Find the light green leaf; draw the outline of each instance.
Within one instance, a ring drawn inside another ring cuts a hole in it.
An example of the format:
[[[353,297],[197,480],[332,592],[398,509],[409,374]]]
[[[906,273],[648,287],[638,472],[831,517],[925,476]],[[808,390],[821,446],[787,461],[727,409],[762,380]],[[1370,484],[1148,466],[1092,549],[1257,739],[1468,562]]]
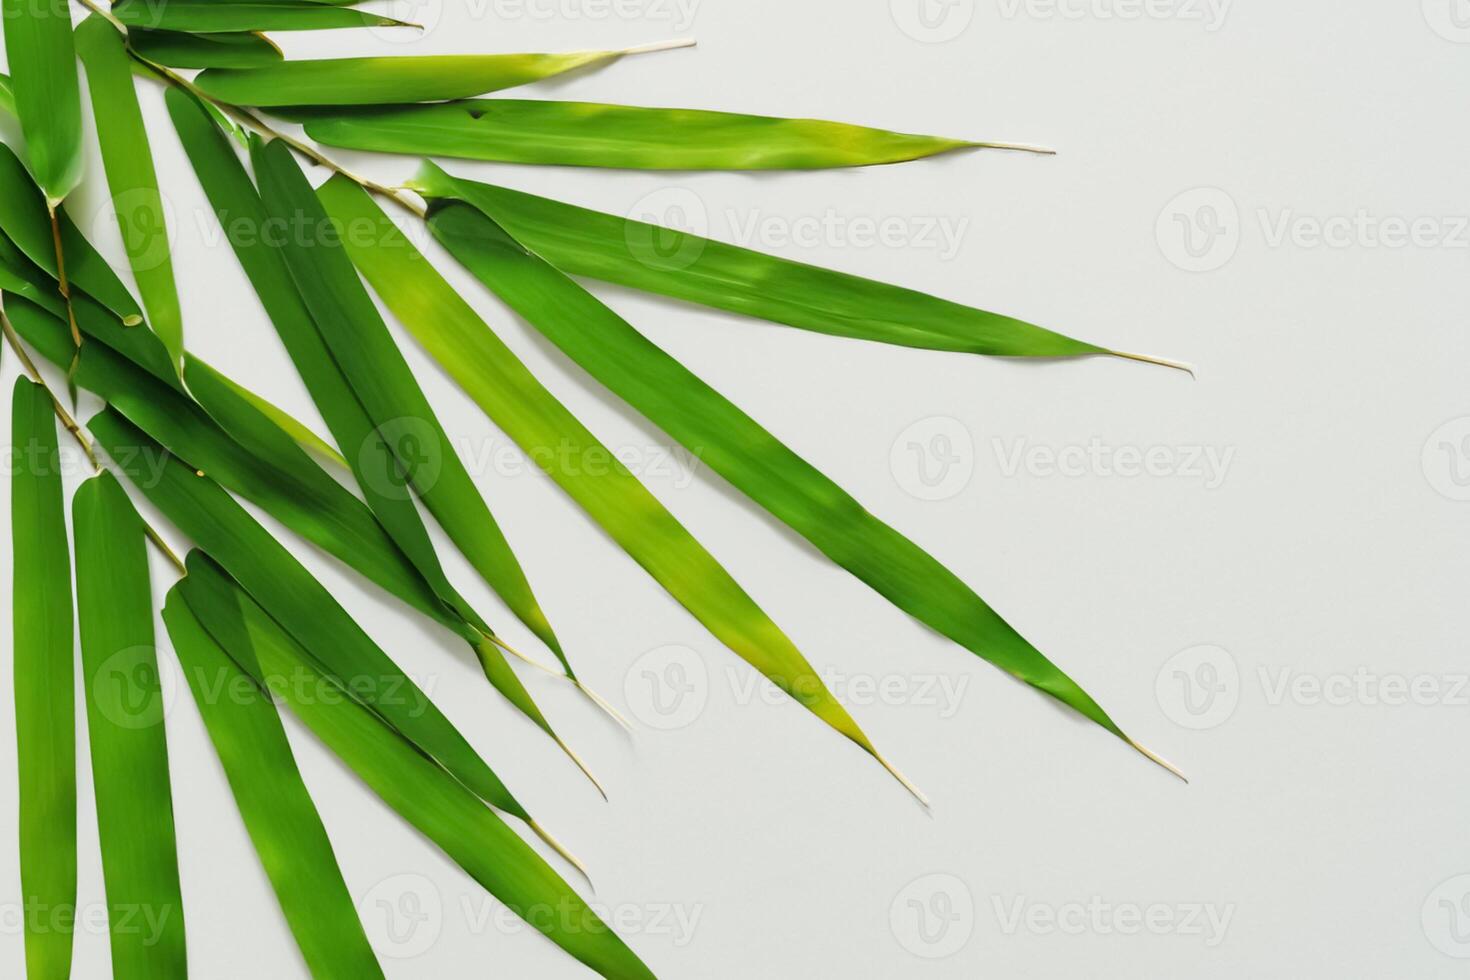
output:
[[[152,327],[163,342],[177,371],[183,355],[183,325],[163,207],[149,142],[133,82],[131,63],[121,34],[100,15],[92,15],[77,28],[77,47],[85,68],[113,212]]]
[[[373,461],[374,470],[364,466],[359,480],[381,491],[406,493],[410,486],[465,556],[522,622],[553,651],[571,676],[572,671],[514,553],[373,304],[321,204],[283,141],[255,147],[252,154],[264,204],[277,223],[299,218],[304,228],[321,230],[314,240],[284,235],[277,246],[328,349],[391,456]],[[349,459],[358,447],[346,444]]]
[[[0,0],[0,12],[3,16],[5,45],[15,105],[25,139],[31,174],[43,190],[48,207],[56,208],[82,178],[80,93],[73,40],[70,4],[65,0]]]
[[[278,65],[249,69],[211,69],[200,74],[195,83],[208,95],[237,105],[270,106],[378,105],[461,99],[534,82],[576,69],[602,65],[651,48],[547,54],[464,55],[350,58],[285,62]]]
[[[783,259],[659,226],[603,213],[496,186],[456,178],[426,162],[414,185],[429,197],[463,199],[494,219],[523,245],[569,275],[592,278],[813,331],[920,348],[1005,356],[1060,357],[1110,353],[1106,350],[1009,317],[960,305],[915,291]]]
[[[217,372],[213,372],[214,378],[234,395],[247,402],[257,411],[265,416],[298,445],[345,469],[349,467],[345,459],[336,448],[281,408]],[[195,360],[195,364],[203,363]]]
[[[26,975],[32,980],[69,980],[73,953],[73,927],[65,918],[53,919],[54,912],[75,907],[77,894],[75,696],[71,571],[53,402],[43,387],[21,377],[15,384],[12,406],[11,536],[13,553],[13,679],[19,783],[19,854],[25,937]]]
[[[667,590],[726,645],[833,728],[876,757],[877,750],[794,645],[729,574],[579,420],[560,404],[537,380],[361,190],[343,181],[331,180],[319,192],[335,219],[355,232],[346,238],[355,262],[393,312],[498,425]]]
[[[170,597],[171,605],[180,594],[218,643],[238,664],[278,697],[385,802],[435,844],[502,903],[595,972],[610,980],[652,980],[653,974],[542,859],[493,812],[401,736],[351,698],[310,696],[328,689],[334,680],[320,672],[312,658],[242,589],[215,564],[196,552],[188,557],[189,575]]]
[[[173,646],[231,787],[236,805],[311,974],[317,980],[381,980],[383,973],[370,946],[318,812],[303,781],[272,697],[219,648],[175,590],[170,591],[163,615]]]
[[[129,31],[129,42],[132,48],[149,61],[166,66],[178,68],[245,68],[275,63],[284,59],[281,50],[264,35],[246,32],[193,34],[173,31],[155,31],[135,29]]]
[[[1010,626],[952,572],[918,546],[865,510],[856,500],[573,281],[525,248],[485,214],[457,201],[441,205],[429,222],[436,238],[492,290],[581,367],[700,458],[706,465],[901,609],[995,665],[1062,702],[1115,735],[1131,742],[1097,702]]]
[[[956,150],[1000,145],[899,133],[821,120],[779,118],[697,110],[650,108],[575,102],[493,99],[418,106],[379,106],[345,110],[309,110],[298,114],[311,138],[328,145],[373,151],[515,163],[655,170],[804,170],[900,163]]]
[[[17,108],[12,85],[8,75],[0,72],[0,109],[12,116],[17,116]]]
[[[525,820],[530,818],[498,777],[426,695],[359,626],[312,575],[213,480],[186,467],[110,408],[90,421],[89,427],[113,459],[141,457],[155,462],[147,481],[128,473],[134,484],[186,535],[220,564],[321,663],[322,669],[486,801]]]
[[[185,932],[164,724],[164,705],[155,647],[152,602],[144,526],[120,484],[107,473],[84,482],[73,501],[78,611],[92,767],[111,940],[112,973],[116,980],[144,980],[186,976]]]
[[[324,3],[304,2],[222,2],[218,0],[123,0],[112,8],[113,15],[126,26],[146,29],[196,33],[227,33],[257,31],[291,31],[380,26],[410,26],[396,19]]]

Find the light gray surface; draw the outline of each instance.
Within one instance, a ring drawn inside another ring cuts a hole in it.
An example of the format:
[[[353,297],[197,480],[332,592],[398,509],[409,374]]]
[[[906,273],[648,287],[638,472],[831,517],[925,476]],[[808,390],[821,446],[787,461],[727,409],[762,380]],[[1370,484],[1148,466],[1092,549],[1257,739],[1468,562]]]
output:
[[[538,94],[846,119],[913,131],[1049,143],[1058,158],[986,153],[854,174],[668,176],[452,165],[610,211],[703,214],[712,234],[1009,312],[1101,343],[1196,361],[1200,378],[1116,361],[1029,365],[865,346],[600,289],[617,309],[883,516],[943,559],[1096,695],[1123,725],[1190,773],[1187,787],[893,609],[706,474],[670,470],[665,438],[612,401],[449,263],[439,262],[494,326],[609,445],[631,454],[654,488],[827,673],[873,738],[935,801],[928,818],[873,764],[794,706],[763,697],[751,671],[709,636],[548,483],[497,454],[507,440],[409,343],[407,354],[477,471],[582,676],[643,720],[631,742],[554,681],[527,680],[612,792],[605,806],[554,749],[506,712],[453,643],[298,547],[376,638],[425,683],[529,803],[594,869],[599,900],[663,978],[1461,977],[1470,948],[1470,852],[1462,745],[1470,703],[1464,634],[1470,468],[1467,304],[1470,24],[1463,2],[1302,4],[1111,0],[939,0],[850,3],[712,0],[678,3],[467,2],[391,8],[432,27],[418,47],[378,32],[282,37],[290,55],[565,50],[697,35],[700,48],[629,61]],[[292,726],[300,757],[391,978],[581,977],[580,968],[506,916]],[[197,714],[184,696],[169,717],[193,975],[206,980],[306,975],[233,809]],[[146,106],[172,209],[190,347],[313,421],[316,416],[231,256],[201,213],[202,199],[152,90]],[[21,975],[14,843],[0,847],[0,975]],[[452,573],[509,637],[529,639],[446,548]],[[102,900],[90,802],[83,806],[83,902]],[[0,840],[14,842],[14,754],[0,752]],[[105,976],[105,937],[81,937],[77,977]],[[375,177],[407,177],[413,162],[342,154]],[[75,209],[85,227],[101,202],[100,177]],[[1130,454],[1156,448],[1149,471],[1129,477]],[[864,241],[864,220],[887,223],[889,243]],[[688,698],[650,685],[685,678]]]

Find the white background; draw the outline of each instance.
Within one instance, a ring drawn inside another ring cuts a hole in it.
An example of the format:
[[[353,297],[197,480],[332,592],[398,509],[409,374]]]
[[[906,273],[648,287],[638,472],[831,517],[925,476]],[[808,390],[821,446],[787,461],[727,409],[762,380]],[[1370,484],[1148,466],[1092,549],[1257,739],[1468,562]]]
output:
[[[898,612],[706,472],[670,472],[665,437],[619,405],[442,257],[439,263],[498,331],[608,445],[632,454],[651,485],[823,670],[877,744],[934,799],[929,817],[876,766],[796,706],[762,696],[750,669],[708,635],[544,478],[503,464],[504,436],[405,338],[405,350],[511,536],[576,667],[642,723],[630,739],[553,679],[526,675],[550,716],[610,788],[610,805],[487,688],[462,648],[302,546],[296,548],[374,636],[427,686],[520,795],[590,866],[609,912],[654,971],[666,978],[1463,977],[1470,944],[1465,607],[1470,415],[1467,357],[1470,14],[1462,0],[1324,3],[947,0],[919,21],[916,0],[696,0],[690,22],[661,0],[617,7],[463,0],[395,8],[432,28],[416,47],[380,31],[283,37],[289,55],[573,50],[695,35],[701,45],[539,87],[536,95],[834,118],[917,132],[1046,143],[1057,158],[982,152],[900,167],[817,175],[666,175],[462,165],[449,168],[620,213],[678,204],[716,236],[1017,315],[1102,344],[1195,361],[1200,379],[1128,362],[1011,363],[827,338],[598,287],[614,307],[893,524],[939,556],[1102,701],[1123,726],[1188,772],[1188,786]],[[467,877],[396,819],[293,723],[301,762],[390,978],[580,977],[586,972],[537,935],[513,928]],[[307,975],[237,816],[195,709],[184,695],[168,717],[192,971],[206,980]],[[228,249],[222,246],[153,89],[144,99],[173,215],[189,347],[318,425],[317,417]],[[0,975],[23,975],[15,845],[0,846]],[[508,637],[533,642],[445,546],[450,572]],[[89,783],[82,787],[83,903],[102,901]],[[97,166],[73,213],[117,255]],[[0,840],[15,841],[14,758],[0,752]],[[79,937],[77,977],[106,976],[105,936]],[[374,177],[404,179],[413,160],[342,155]],[[1154,472],[1126,477],[1114,465],[1156,446]],[[863,238],[866,219],[888,222],[888,243]],[[926,236],[930,226],[957,232],[953,248]]]

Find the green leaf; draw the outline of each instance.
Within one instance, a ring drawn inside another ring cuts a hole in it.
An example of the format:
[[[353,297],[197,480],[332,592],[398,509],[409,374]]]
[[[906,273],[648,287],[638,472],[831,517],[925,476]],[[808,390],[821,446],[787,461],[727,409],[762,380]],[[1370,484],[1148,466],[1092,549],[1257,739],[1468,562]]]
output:
[[[13,116],[17,115],[17,108],[12,85],[8,75],[0,72],[0,109]]]
[[[275,63],[284,59],[281,50],[265,36],[249,32],[192,34],[173,31],[155,31],[136,29],[129,31],[129,45],[150,62],[176,68],[245,68]]]
[[[279,625],[217,566],[195,552],[188,560],[189,575],[176,590],[234,661],[285,701],[303,722],[385,802],[445,852],[493,896],[591,969],[609,980],[651,980],[653,974],[542,859],[496,815],[401,736],[350,698],[317,696],[333,683]]]
[[[44,388],[22,377],[16,381],[12,402],[11,491],[13,582],[14,691],[19,784],[19,852],[25,937],[26,975],[32,980],[67,980],[71,973],[74,927],[67,911],[75,908],[77,891],[74,643],[70,562],[53,403]]]
[[[236,805],[312,976],[320,980],[381,980],[383,973],[371,949],[318,812],[303,781],[273,700],[250,675],[240,670],[199,623],[189,606],[172,590],[162,613],[175,651],[227,777]]]
[[[1002,356],[1057,357],[1110,353],[1106,350],[1006,316],[967,307],[915,291],[783,259],[639,221],[630,220],[483,183],[459,179],[426,162],[414,185],[429,197],[463,199],[494,219],[523,245],[569,275],[596,279],[813,331],[920,348]]]
[[[185,935],[164,724],[164,704],[155,648],[152,603],[144,527],[121,485],[109,474],[88,479],[79,489],[73,501],[78,612],[93,776],[110,929],[113,976],[120,980],[186,976]]]
[[[353,259],[388,306],[484,411],[645,569],[719,639],[833,728],[881,760],[875,748],[800,652],[720,564],[694,538],[585,426],[551,395],[360,189],[344,181],[330,180],[318,191],[334,217],[354,233],[346,237]]]
[[[152,327],[163,342],[177,371],[183,355],[183,322],[174,276],[163,206],[149,142],[134,85],[131,64],[122,35],[100,15],[92,15],[76,29],[78,50],[85,68],[113,210],[128,258]]]
[[[3,16],[5,45],[15,105],[25,139],[31,174],[43,190],[48,207],[55,208],[79,183],[82,176],[80,95],[68,0],[0,0],[0,12]]]
[[[359,626],[312,575],[213,480],[186,467],[110,408],[90,421],[89,427],[112,458],[142,458],[155,461],[148,480],[131,471],[127,475],[178,528],[223,567],[320,662],[322,669],[486,801],[525,820],[530,818],[498,777],[426,695]]]
[[[284,410],[226,377],[210,369],[218,383],[266,417],[300,446],[345,469],[349,466],[345,459],[336,448]],[[190,363],[201,364],[196,359]]]
[[[299,220],[306,234],[281,236],[279,249],[325,343],[391,456],[372,461],[376,471],[364,465],[360,480],[383,492],[405,492],[411,487],[456,545],[517,616],[554,652],[569,674],[573,673],[514,553],[388,331],[321,204],[283,141],[257,146],[252,154],[264,204],[277,223]],[[351,457],[356,447],[339,442]]]
[[[121,22],[131,28],[197,33],[226,33],[260,31],[292,31],[381,26],[410,26],[392,18],[323,3],[305,2],[298,3],[278,2],[237,3],[218,0],[123,0],[112,8],[113,15]]]
[[[779,118],[697,110],[650,108],[575,102],[498,99],[416,106],[378,106],[346,111],[309,111],[301,114],[308,136],[327,145],[374,151],[514,163],[656,170],[803,170],[899,163],[957,150],[997,145],[893,132],[821,120]]]
[[[11,149],[0,142],[0,230],[33,262],[55,280],[57,274],[56,251],[44,194],[32,180]],[[65,213],[57,211],[68,278],[73,290],[82,290],[112,311],[130,325],[140,323],[143,317],[137,302],[103,257],[90,245]]]
[[[604,65],[643,48],[623,51],[592,51],[557,54],[529,54],[374,57],[295,61],[253,69],[212,69],[201,73],[195,81],[199,88],[212,97],[238,105],[265,106],[324,106],[394,104],[460,99],[535,82],[576,69]]]
[[[347,460],[374,515],[431,590],[459,619],[459,630],[473,648],[490,683],[553,739],[560,740],[492,641],[493,632],[457,593],[443,572],[416,507],[387,444],[343,374],[343,370],[325,344],[280,249],[267,244],[265,233],[276,226],[227,140],[193,97],[172,88],[165,97],[175,126],[224,231],[338,445],[348,449]],[[482,634],[476,639],[461,631],[467,627]],[[212,413],[225,407],[216,400]],[[443,621],[443,609],[431,614]]]
[[[855,499],[560,271],[527,250],[489,217],[463,203],[448,203],[431,216],[430,226],[437,239],[502,299],[587,372],[704,461],[713,470],[902,610],[993,664],[1059,700],[1122,739],[1129,740],[1095,700],[1020,635],[942,563],[864,509]]]

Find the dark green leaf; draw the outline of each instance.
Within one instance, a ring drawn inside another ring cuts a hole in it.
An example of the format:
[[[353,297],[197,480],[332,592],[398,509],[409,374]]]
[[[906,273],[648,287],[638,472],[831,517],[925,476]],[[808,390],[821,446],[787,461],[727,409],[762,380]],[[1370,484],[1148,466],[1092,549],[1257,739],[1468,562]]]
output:
[[[74,910],[77,898],[75,696],[71,570],[64,511],[60,461],[52,399],[42,387],[23,378],[16,381],[12,403],[11,490],[13,589],[14,690],[19,783],[19,852],[25,937],[26,973],[31,980],[67,980],[71,973]]]
[[[152,601],[144,527],[122,487],[111,475],[103,474],[84,482],[73,500],[78,613],[93,776],[110,929],[113,976],[119,980],[144,980],[186,976],[185,934],[164,723],[164,705],[155,647]]]
[[[155,31],[137,29],[129,31],[129,44],[141,55],[154,63],[177,68],[237,68],[256,67],[281,61],[283,56],[279,48],[263,35],[248,32],[232,33],[192,34],[173,31]]]
[[[0,0],[4,38],[14,101],[25,139],[31,173],[43,191],[48,205],[54,209],[82,179],[80,93],[73,40],[70,4],[65,0]]]
[[[392,18],[323,3],[303,2],[223,2],[219,0],[123,0],[111,9],[118,20],[129,27],[195,33],[225,33],[259,31],[292,31],[397,25],[408,26]]]

